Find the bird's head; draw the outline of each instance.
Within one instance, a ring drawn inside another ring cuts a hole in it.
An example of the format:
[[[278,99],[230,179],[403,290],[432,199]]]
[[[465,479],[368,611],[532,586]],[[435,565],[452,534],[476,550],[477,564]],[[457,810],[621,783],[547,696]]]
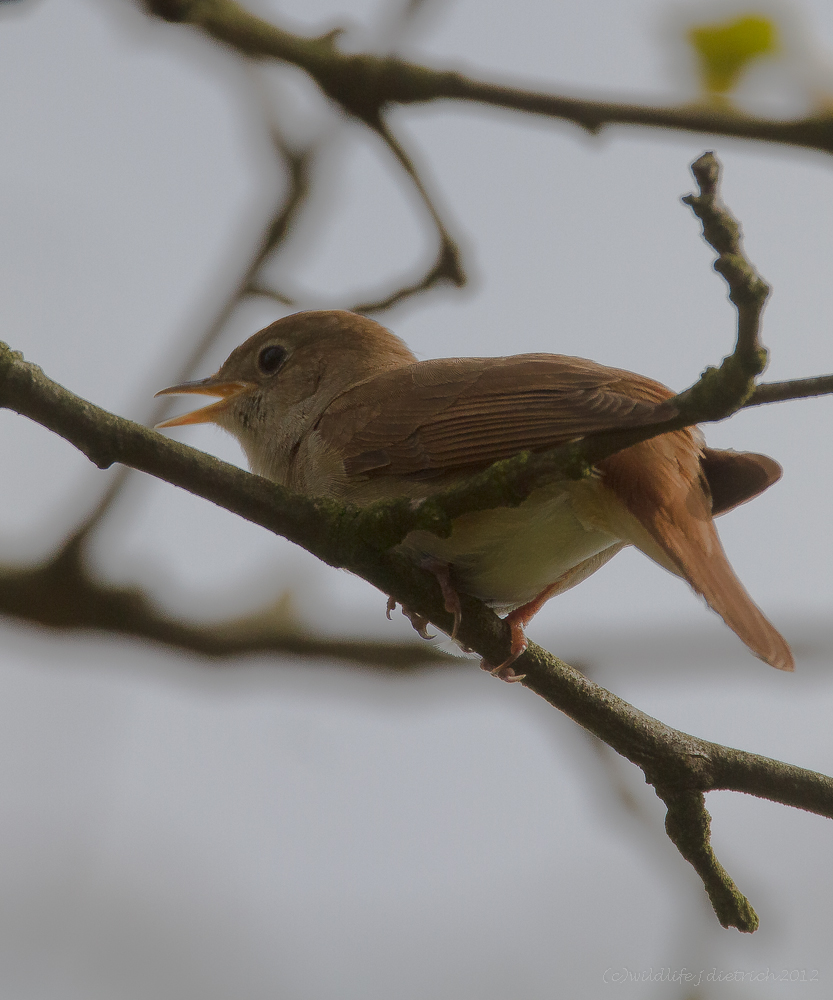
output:
[[[234,350],[216,373],[204,379],[177,384],[162,390],[155,395],[194,394],[219,397],[217,401],[159,423],[158,429],[212,421],[238,437],[248,454],[263,444],[263,438],[275,441],[302,433],[341,392],[381,372],[413,363],[416,359],[404,343],[387,329],[364,317],[343,310],[301,312],[284,318],[259,331]]]

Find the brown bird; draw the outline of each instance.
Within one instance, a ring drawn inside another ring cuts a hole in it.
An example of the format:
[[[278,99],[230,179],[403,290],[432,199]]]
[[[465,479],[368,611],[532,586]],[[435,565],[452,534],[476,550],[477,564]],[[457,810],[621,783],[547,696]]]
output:
[[[546,354],[419,361],[398,337],[369,319],[341,310],[293,314],[272,324],[236,348],[214,376],[164,389],[160,394],[196,393],[221,397],[218,402],[160,423],[159,428],[213,421],[239,439],[253,471],[295,491],[361,505],[395,497],[426,498],[501,460],[526,450],[542,451],[595,432],[642,425],[671,415],[670,389],[648,378],[583,359]],[[451,536],[444,539],[422,530],[407,535],[400,548],[437,575],[449,610],[459,615],[458,590],[508,614],[513,637],[511,658],[494,670],[506,679],[516,679],[509,665],[527,645],[522,630],[547,599],[577,585],[630,543],[690,585],[758,657],[784,671],[795,667],[788,645],[752,600],[730,566],[712,519],[754,497],[780,478],[781,466],[766,456],[708,449],[696,427],[667,433],[624,450],[598,463],[596,475],[577,481],[567,480],[535,490],[521,505],[465,514],[455,519]]]

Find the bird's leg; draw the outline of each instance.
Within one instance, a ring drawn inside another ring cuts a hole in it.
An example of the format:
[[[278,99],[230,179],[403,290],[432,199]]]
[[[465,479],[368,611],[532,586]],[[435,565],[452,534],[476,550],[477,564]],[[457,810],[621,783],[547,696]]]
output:
[[[454,622],[450,638],[455,641],[462,615],[462,611],[459,596],[451,581],[451,569],[449,564],[435,558],[427,557],[420,561],[421,568],[428,570],[436,579],[443,597],[445,610],[454,615]]]
[[[516,612],[513,612],[503,620],[509,622],[511,639],[510,652],[509,657],[496,667],[485,660],[481,660],[481,668],[490,672],[493,676],[510,683],[519,682],[525,680],[526,674],[516,674],[512,666],[514,662],[527,648],[528,642],[524,633],[524,627],[526,621],[510,620]]]
[[[420,561],[420,567],[431,572],[437,581],[443,597],[445,610],[454,615],[454,623],[450,638],[456,641],[456,636],[461,620],[461,608],[459,596],[451,581],[450,565],[437,559],[428,557]],[[407,617],[418,634],[425,639],[430,639],[435,637],[427,632],[428,620],[418,613],[403,605],[402,610],[403,615]],[[389,621],[397,602],[393,597],[389,597],[387,603],[386,614]],[[466,648],[462,647],[467,652],[471,651]]]
[[[560,577],[559,580],[547,587],[531,601],[509,613],[503,620],[509,624],[511,637],[510,656],[502,663],[495,668],[485,660],[481,662],[482,669],[488,670],[492,675],[510,683],[522,681],[526,674],[517,675],[511,666],[525,650],[528,645],[524,630],[533,617],[549,599],[562,588],[563,581]]]

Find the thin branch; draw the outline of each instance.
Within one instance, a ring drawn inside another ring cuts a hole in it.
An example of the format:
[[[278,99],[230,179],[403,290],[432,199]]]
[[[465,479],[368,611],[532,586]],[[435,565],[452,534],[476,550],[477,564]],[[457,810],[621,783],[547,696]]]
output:
[[[833,116],[827,113],[786,120],[776,120],[708,106],[692,105],[662,107],[635,103],[582,99],[482,81],[455,71],[437,70],[393,57],[340,53],[334,32],[314,39],[291,33],[252,14],[233,0],[141,0],[149,12],[170,21],[188,23],[205,31],[211,37],[251,57],[279,59],[304,69],[322,90],[351,114],[371,124],[386,105],[423,103],[445,99],[462,100],[565,120],[596,134],[605,125],[622,124],[745,138],[829,152],[833,151]]]
[[[250,295],[269,298],[281,305],[293,308],[298,306],[298,300],[287,294],[275,288],[262,285],[258,282],[253,282],[247,290]]]
[[[707,367],[695,384],[683,392],[655,406],[651,414],[634,425],[594,434],[548,451],[532,453],[526,451],[469,477],[465,482],[429,498],[416,507],[406,499],[382,502],[363,509],[363,531],[374,531],[392,547],[413,530],[428,530],[445,538],[451,533],[453,520],[462,514],[504,506],[518,506],[537,488],[568,478],[580,479],[591,474],[596,464],[621,450],[661,434],[697,424],[721,420],[744,407],[755,391],[755,379],[766,368],[767,352],[759,340],[760,316],[770,291],[744,253],[739,224],[718,197],[720,165],[712,153],[705,153],[691,166],[700,192],[683,199],[703,222],[705,238],[719,254],[713,268],[724,277],[729,287],[729,296],[738,311],[736,346],[717,368]]]
[[[257,284],[257,278],[265,262],[287,235],[308,194],[310,177],[310,165],[315,151],[309,150],[296,152],[289,149],[277,132],[273,131],[273,141],[276,151],[280,152],[288,169],[290,182],[288,192],[282,195],[260,236],[242,276],[221,305],[214,317],[194,344],[185,359],[171,375],[171,383],[189,379],[222,332],[234,311],[245,296],[251,294],[264,294]],[[88,538],[104,519],[122,492],[130,474],[130,470],[123,466],[114,475],[96,506],[72,532],[65,543],[67,549]],[[152,407],[146,422],[153,424],[160,422],[168,411],[170,400],[164,397]]]
[[[759,927],[759,919],[746,897],[738,890],[733,881],[716,857],[710,843],[710,815],[706,809],[704,794],[694,791],[665,794],[658,791],[668,808],[665,825],[667,834],[685,859],[694,867],[701,879],[721,925],[725,927],[734,926],[745,932],[754,932]]]
[[[744,403],[744,407],[749,407],[776,402],[817,397],[833,393],[833,374],[757,385],[750,398]]]
[[[458,246],[449,233],[413,162],[381,116],[370,125],[389,148],[411,181],[431,217],[439,242],[437,255],[434,262],[420,280],[401,287],[386,297],[373,301],[358,304],[350,307],[353,312],[365,314],[383,311],[404,300],[429,289],[444,281],[458,287],[463,287],[467,280]]]
[[[142,637],[215,657],[266,650],[399,667],[436,660],[447,662],[449,658],[423,644],[359,643],[349,640],[287,634],[286,629],[265,628],[244,622],[201,627],[169,617],[140,591],[115,588],[92,575],[83,550],[124,489],[132,470],[122,465],[110,480],[100,499],[48,562],[25,568],[0,566],[0,608],[20,619],[52,627],[95,630]],[[288,191],[281,196],[252,253],[242,275],[171,380],[180,381],[190,378],[224,329],[235,308],[248,296],[267,296],[284,305],[295,305],[291,298],[264,284],[260,276],[265,264],[289,234],[309,192],[313,149],[298,152],[289,147],[274,122],[270,127],[273,147],[289,172]],[[412,164],[391,133],[380,123],[376,131],[391,149],[415,185],[435,225],[441,245],[437,262],[420,281],[400,289],[379,303],[367,303],[366,311],[379,310],[420,292],[443,279],[463,283],[458,252]],[[162,400],[149,415],[148,422],[156,423],[164,416],[170,400]],[[54,620],[56,612],[61,619],[59,626]]]

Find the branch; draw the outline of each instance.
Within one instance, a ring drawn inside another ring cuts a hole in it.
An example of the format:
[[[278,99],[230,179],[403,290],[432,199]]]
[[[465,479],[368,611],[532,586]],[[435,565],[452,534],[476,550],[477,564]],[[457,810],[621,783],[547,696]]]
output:
[[[437,70],[393,57],[342,53],[336,47],[338,32],[314,38],[294,34],[253,15],[233,0],[141,0],[149,12],[167,20],[191,24],[217,40],[254,58],[273,58],[296,65],[307,72],[321,89],[348,113],[372,125],[385,105],[404,105],[446,99],[462,100],[565,120],[596,134],[604,125],[621,124],[730,136],[831,152],[833,148],[833,116],[827,113],[786,120],[775,120],[707,106],[661,106],[582,99],[482,81],[454,71]]]
[[[437,254],[422,276],[416,280],[399,285],[392,291],[376,299],[358,302],[345,307],[350,311],[366,315],[385,311],[442,283],[463,287],[467,281],[459,247],[451,235],[413,162],[381,117],[371,127],[391,151],[414,187],[428,214],[435,232],[438,244]],[[268,297],[284,305],[297,307],[297,301],[290,296],[274,288],[266,286],[254,276],[245,289],[246,293]],[[315,308],[308,298],[304,308]]]
[[[196,340],[186,358],[171,376],[171,383],[190,379],[200,363],[217,340],[237,306],[247,295],[262,294],[275,294],[258,286],[258,275],[269,257],[286,238],[297,215],[307,198],[313,150],[294,152],[288,148],[274,128],[272,134],[274,150],[281,155],[289,171],[289,190],[281,195],[254,248],[245,269],[236,286],[229,292],[209,324]],[[122,492],[129,478],[130,470],[124,466],[113,476],[98,503],[70,535],[65,545],[68,550],[91,535],[104,519]],[[171,400],[162,397],[149,412],[147,423],[154,424],[160,422],[168,412]]]
[[[122,465],[108,483],[100,499],[49,561],[30,567],[0,566],[0,609],[22,621],[60,629],[92,630],[142,638],[215,658],[267,651],[310,657],[325,657],[391,669],[408,669],[431,662],[454,663],[452,658],[423,643],[371,643],[291,631],[285,622],[267,622],[258,612],[234,622],[203,626],[170,617],[140,590],[113,587],[92,574],[84,552],[88,542],[125,489],[132,470]],[[237,285],[232,288],[169,381],[188,380],[221,334],[234,310],[247,296],[266,295],[288,306],[293,302],[261,281],[263,268],[286,239],[308,198],[314,149],[295,151],[284,139],[275,123],[269,124],[273,148],[289,174],[289,188],[279,198],[254,247]],[[376,130],[401,162],[424,201],[440,236],[439,257],[423,279],[394,293],[381,302],[364,305],[364,311],[380,310],[445,279],[461,285],[464,281],[457,250],[410,160],[381,121]],[[152,425],[164,417],[170,401],[164,398],[148,416]]]
[[[739,318],[735,349],[717,369],[708,369],[690,389],[655,408],[655,420],[646,426],[598,434],[539,455],[525,454],[493,466],[464,485],[423,502],[416,510],[405,500],[358,509],[299,495],[92,406],[56,384],[4,345],[0,349],[0,404],[34,419],[64,437],[102,468],[118,461],[186,489],[300,544],[329,564],[350,569],[447,633],[454,625],[434,577],[391,549],[415,526],[448,535],[455,517],[470,510],[517,504],[551,478],[585,475],[595,462],[638,441],[694,423],[720,419],[761,399],[754,381],[766,365],[766,352],[759,341],[759,321],[769,290],[743,253],[739,225],[718,199],[719,166],[712,154],[704,154],[692,167],[700,192],[684,199],[703,222],[704,236],[718,254],[714,267],[725,279]],[[758,924],[754,911],[713,855],[703,793],[718,788],[740,791],[833,817],[833,778],[705,741],[674,730],[641,712],[532,643],[519,664],[527,686],[641,768],[667,806],[667,832],[684,857],[697,869],[721,924],[752,932]],[[495,664],[509,655],[509,626],[472,597],[461,595],[462,620],[456,631],[460,642]],[[791,398],[780,383],[779,398]],[[804,384],[795,391],[805,396]]]
[[[40,370],[4,345],[0,346],[0,405],[32,418],[67,439],[101,468],[117,461],[181,487],[301,545],[331,565],[350,569],[448,633],[454,625],[434,576],[384,547],[385,541],[366,529],[361,512],[328,501],[292,494],[273,483],[166,438],[156,432],[97,408],[48,379]],[[669,807],[669,834],[700,875],[721,923],[751,932],[758,925],[754,912],[711,853],[707,816],[698,795],[715,788],[741,791],[833,818],[833,779],[814,772],[705,741],[675,730],[643,713],[532,642],[519,665],[526,676],[524,684],[638,766]],[[477,600],[461,594],[463,617],[457,633],[461,642],[491,662],[503,662],[511,642],[508,625]]]
[[[467,278],[463,268],[459,248],[450,235],[414,164],[384,120],[380,116],[372,127],[386,144],[398,161],[416,189],[430,216],[439,241],[437,256],[423,277],[417,281],[403,286],[387,296],[378,300],[350,306],[350,311],[365,314],[383,311],[444,281],[460,288],[466,284]]]
[[[410,531],[423,529],[448,538],[454,519],[462,514],[504,506],[518,506],[537,488],[568,478],[579,479],[592,474],[595,464],[628,447],[661,434],[697,424],[722,420],[747,405],[757,405],[755,379],[766,368],[767,352],[759,340],[760,317],[770,290],[745,255],[742,245],[740,225],[718,197],[720,165],[712,153],[704,153],[691,167],[700,192],[683,199],[703,222],[703,235],[718,255],[713,268],[725,278],[738,316],[735,348],[717,368],[708,367],[693,386],[655,407],[650,418],[638,425],[595,434],[544,452],[526,452],[495,464],[461,484],[428,499],[415,507],[409,500],[386,501],[363,509],[363,530],[376,533],[391,546],[399,543]],[[785,383],[779,383],[782,400],[791,398]],[[798,380],[797,396],[805,396],[803,380]],[[758,388],[766,395],[766,386]]]
[[[749,407],[763,404],[816,397],[833,393],[833,375],[823,375],[815,377],[762,384],[756,386],[750,398],[745,402],[744,407]]]
[[[463,662],[425,643],[378,642],[313,635],[298,624],[297,617],[279,602],[256,613],[208,625],[199,625],[167,615],[140,588],[111,586],[91,576],[83,553],[83,541],[80,537],[62,548],[56,556],[39,566],[0,569],[0,613],[31,624],[64,632],[92,632],[136,638],[219,661],[244,655],[270,653],[317,660],[338,660],[358,666],[407,672],[434,663],[448,666]]]

